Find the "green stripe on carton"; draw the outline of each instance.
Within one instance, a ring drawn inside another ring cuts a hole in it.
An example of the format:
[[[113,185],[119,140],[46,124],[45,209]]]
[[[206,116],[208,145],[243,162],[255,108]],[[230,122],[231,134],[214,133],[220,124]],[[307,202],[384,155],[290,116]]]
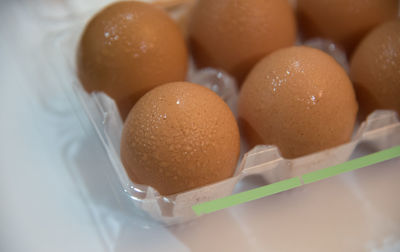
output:
[[[301,186],[300,178],[296,177],[271,184],[247,191],[235,194],[222,198],[198,204],[192,207],[192,208],[197,215],[199,215],[213,212],[236,205],[255,200],[297,187]]]
[[[248,202],[298,187],[302,185],[300,177],[297,177],[288,179],[247,191],[232,195],[222,198],[194,205],[192,208],[197,215],[210,213],[233,206]],[[304,184],[308,184],[328,178],[347,172],[389,160],[400,156],[400,145],[381,151],[346,162],[342,164],[312,172],[301,176]]]
[[[359,158],[331,167],[319,170],[303,175],[302,177],[304,184],[308,184],[331,177],[347,172],[375,164],[388,160],[395,158],[400,156],[400,145],[392,148],[381,151]]]

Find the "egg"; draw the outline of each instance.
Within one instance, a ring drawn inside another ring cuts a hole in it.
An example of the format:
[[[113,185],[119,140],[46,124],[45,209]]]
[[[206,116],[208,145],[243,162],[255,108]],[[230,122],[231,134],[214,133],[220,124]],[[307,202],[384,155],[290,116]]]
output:
[[[121,160],[129,176],[133,182],[153,186],[161,195],[170,195],[185,191],[212,183],[231,177],[234,173],[239,155],[240,141],[238,126],[232,113],[224,101],[212,91],[202,86],[186,82],[176,82],[159,86],[147,93],[136,103],[130,112],[124,125],[121,142]]]
[[[329,55],[317,49],[301,46],[296,46],[278,50],[261,60],[252,70],[246,79],[240,92],[238,108],[240,124],[244,135],[251,147],[258,144],[277,145],[284,158],[295,158],[339,145],[349,141],[353,132],[358,107],[351,81],[342,67]]]
[[[78,75],[84,88],[89,92],[96,91],[103,91],[116,101],[122,118],[124,118],[139,98],[151,89],[166,82],[183,81],[186,76],[188,60],[187,50],[183,36],[180,29],[164,11],[150,4],[132,1],[116,2],[110,5],[95,15],[87,25],[80,40],[77,58],[77,67]]]
[[[350,54],[357,44],[367,32],[377,25],[381,23],[396,17],[399,6],[398,0],[298,0],[298,13],[301,30],[307,37],[321,37],[330,39],[337,43],[347,50]]]
[[[400,116],[400,19],[387,22],[379,26],[372,31],[365,37],[357,48],[351,61],[350,68],[350,72],[351,78],[354,83],[358,100],[360,104],[360,109],[364,116],[376,109],[394,109]]]
[[[201,68],[206,67],[211,67],[224,70],[233,75],[241,83],[249,71],[261,58],[275,50],[284,47],[290,46],[295,42],[296,36],[296,24],[293,11],[287,0],[199,0],[192,10],[191,17],[189,23],[189,37],[190,47],[197,66]]]

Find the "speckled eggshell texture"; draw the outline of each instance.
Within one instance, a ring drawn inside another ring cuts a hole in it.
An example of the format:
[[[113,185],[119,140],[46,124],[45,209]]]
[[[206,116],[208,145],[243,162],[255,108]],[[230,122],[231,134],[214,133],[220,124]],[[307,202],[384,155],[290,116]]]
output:
[[[123,129],[121,144],[121,158],[129,176],[133,182],[152,186],[163,195],[169,195],[185,191],[231,177],[234,173],[239,155],[240,141],[238,126],[232,113],[223,100],[210,90],[199,85],[185,82],[177,82],[163,85],[150,91],[138,101],[129,114]]]
[[[362,112],[365,116],[376,109],[394,109],[400,116],[400,20],[398,19],[383,24],[372,31],[360,44],[356,50],[351,61],[351,78],[355,85],[357,97],[360,103],[360,107]]]
[[[189,23],[189,33],[190,45],[196,64],[200,67],[212,67],[224,70],[236,77],[240,84],[251,69],[261,58],[275,50],[284,47],[293,45],[296,38],[296,23],[294,13],[288,1],[284,0],[199,0],[193,9]]]
[[[277,145],[285,158],[294,158],[322,150],[342,144],[350,140],[354,126],[358,107],[352,85],[346,73],[338,63],[329,55],[319,50],[303,46],[286,48],[276,51],[263,59],[253,68],[242,87],[239,100],[239,117],[243,132],[251,146],[259,144]]]
[[[95,15],[85,28],[79,45],[77,61],[77,71],[82,84],[88,92],[97,91],[103,91],[116,101],[122,118],[125,118],[138,99],[148,91],[156,86],[169,82],[185,80],[188,60],[187,50],[183,36],[179,28],[166,12],[150,4],[132,1],[116,2],[110,5]]]

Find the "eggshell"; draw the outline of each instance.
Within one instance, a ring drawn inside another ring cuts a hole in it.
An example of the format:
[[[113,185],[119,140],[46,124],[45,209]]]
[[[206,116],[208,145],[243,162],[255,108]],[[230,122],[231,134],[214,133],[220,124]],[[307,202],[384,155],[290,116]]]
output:
[[[336,146],[349,141],[353,131],[358,107],[352,85],[345,71],[331,56],[319,50],[301,46],[287,48],[276,51],[263,59],[253,68],[242,87],[239,99],[239,117],[243,132],[249,143],[253,146],[258,144],[277,145],[285,158],[294,158]]]
[[[361,110],[365,116],[376,109],[391,109],[396,110],[400,116],[400,20],[398,19],[383,24],[373,30],[365,37],[356,50],[351,61],[351,78],[355,85],[357,97],[359,101]]]
[[[152,90],[142,97],[131,110],[123,128],[121,144],[121,159],[132,182],[153,186],[161,195],[169,195],[185,191],[231,177],[234,173],[239,154],[240,144],[239,130],[233,114],[223,100],[210,90],[199,85],[185,82],[164,84]]]
[[[184,80],[186,76],[188,59],[187,51],[184,39],[179,28],[169,16],[162,10],[149,4],[131,1],[113,3],[95,15],[85,28],[79,45],[77,62],[78,68],[78,74],[84,87],[88,92],[97,91],[104,91],[116,101],[122,116],[124,119],[137,100],[148,91],[158,85],[168,82]]]
[[[300,30],[308,37],[321,37],[330,39],[339,44],[346,49],[349,54],[354,48],[363,37],[373,28],[381,23],[396,17],[399,9],[399,4],[398,0],[298,0],[298,13],[300,22]]]
[[[241,84],[241,82],[253,66],[262,58],[266,55],[277,49],[291,45],[295,42],[296,32],[296,25],[293,10],[287,1],[281,0],[199,0],[193,9],[189,23],[189,35],[190,45],[196,64],[200,67],[212,67],[224,70],[235,76]]]

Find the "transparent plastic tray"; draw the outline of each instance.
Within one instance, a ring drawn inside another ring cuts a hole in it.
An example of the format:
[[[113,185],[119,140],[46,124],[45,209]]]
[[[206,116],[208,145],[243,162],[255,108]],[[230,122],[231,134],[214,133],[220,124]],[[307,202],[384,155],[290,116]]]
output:
[[[238,192],[242,191],[241,182],[249,177],[258,176],[265,185],[345,162],[352,156],[353,152],[357,146],[371,143],[374,148],[371,153],[400,144],[400,123],[395,111],[376,111],[357,127],[352,139],[349,143],[330,149],[295,159],[289,160],[282,157],[275,146],[258,146],[242,155],[241,160],[233,177],[222,181],[189,191],[166,197],[159,195],[157,191],[147,186],[133,184],[128,177],[120,160],[120,140],[123,124],[114,101],[103,93],[97,93],[89,94],[84,91],[76,75],[76,49],[83,29],[91,14],[76,17],[72,26],[49,36],[45,45],[50,51],[50,64],[58,74],[63,85],[72,89],[71,95],[78,97],[102,142],[125,194],[131,199],[132,203],[149,214],[154,219],[166,224],[180,223],[197,217],[192,209],[193,205],[223,197]],[[188,79],[207,86],[217,92],[234,110],[237,97],[237,92],[234,81],[224,73],[213,69],[197,71],[192,65],[188,75]],[[242,153],[247,150],[243,148]]]

